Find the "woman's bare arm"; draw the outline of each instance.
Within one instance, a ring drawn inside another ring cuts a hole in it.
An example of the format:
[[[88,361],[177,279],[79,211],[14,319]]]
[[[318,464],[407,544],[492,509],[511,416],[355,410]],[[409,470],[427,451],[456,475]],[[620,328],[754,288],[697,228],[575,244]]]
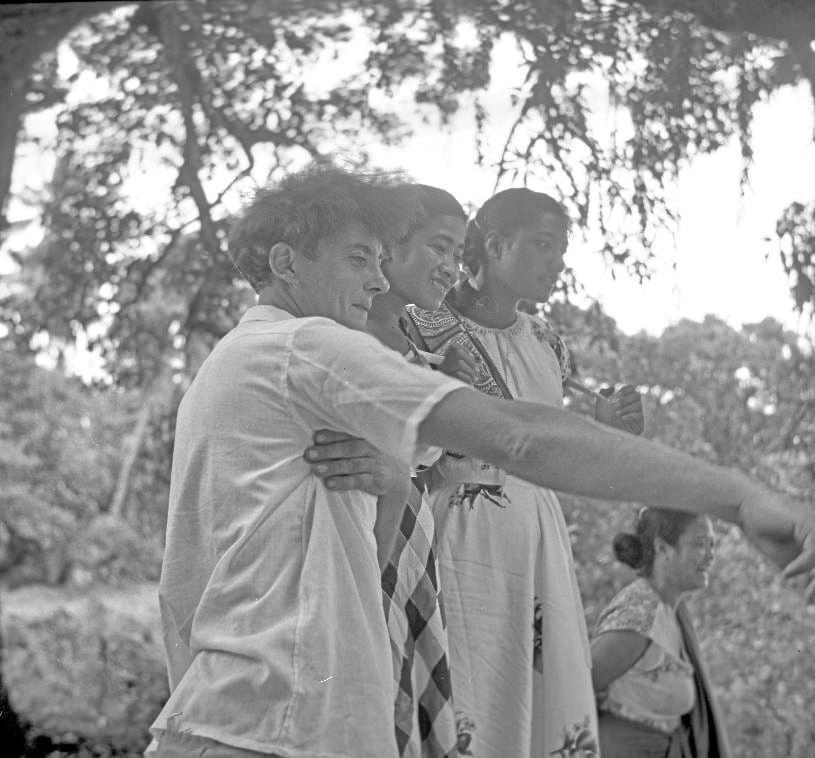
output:
[[[650,643],[649,639],[638,633],[630,630],[616,630],[600,634],[591,644],[592,670],[592,682],[596,693],[602,692],[615,680],[623,674],[637,662],[645,652]]]

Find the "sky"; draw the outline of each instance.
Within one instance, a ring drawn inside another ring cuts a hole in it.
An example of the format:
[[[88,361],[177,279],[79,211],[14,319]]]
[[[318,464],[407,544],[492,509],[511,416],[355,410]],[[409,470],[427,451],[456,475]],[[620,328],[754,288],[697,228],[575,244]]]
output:
[[[566,259],[589,298],[595,298],[625,332],[647,331],[655,335],[682,318],[700,320],[707,314],[715,314],[735,327],[772,315],[793,330],[802,332],[812,326],[795,315],[781,261],[767,240],[774,237],[775,221],[790,202],[815,202],[815,152],[812,96],[807,86],[784,88],[754,108],[753,137],[754,159],[747,188],[738,187],[743,163],[735,141],[714,153],[694,159],[673,188],[680,220],[676,234],[661,238],[652,279],[642,284],[622,273],[614,278],[597,251],[598,243],[574,234]],[[445,127],[432,116],[426,123],[407,93],[393,103],[403,113],[409,113],[413,134],[397,146],[366,145],[373,163],[382,168],[406,169],[417,181],[446,188],[466,204],[479,205],[491,195],[497,178],[494,167],[475,165],[475,122],[466,108]],[[512,45],[498,44],[493,65],[493,82],[486,96],[488,160],[497,156],[513,116],[508,93],[521,82],[517,56]],[[18,192],[24,180],[31,197],[47,185],[55,161],[47,148],[22,151],[14,170]],[[147,169],[133,179],[129,191],[138,209],[155,201],[160,172],[147,158]],[[56,142],[53,113],[40,113],[27,126],[41,134],[46,145]],[[588,96],[598,118],[611,118],[601,81],[589,82]],[[42,231],[35,222],[15,237],[7,248],[36,243]],[[81,98],[85,90],[98,92],[100,83],[79,79],[70,97]],[[17,199],[10,205],[10,217],[31,217],[31,207]],[[71,55],[64,45],[60,55],[64,75],[71,73]],[[0,275],[13,270],[8,257],[0,251]],[[543,177],[530,182],[531,189],[552,191]],[[330,82],[327,70],[313,70],[313,81]],[[227,205],[237,209],[241,198],[237,191],[227,199]],[[84,374],[91,368],[82,366],[81,349],[76,369]],[[332,74],[337,77],[337,61],[331,61]],[[359,57],[360,46],[349,55]],[[350,67],[359,63],[350,59],[345,63]]]
[[[680,319],[702,320],[706,314],[715,314],[735,327],[773,316],[794,331],[803,331],[808,323],[794,314],[787,277],[767,238],[775,239],[775,222],[790,202],[815,202],[815,110],[809,88],[805,85],[781,89],[754,109],[753,135],[754,163],[744,192],[739,186],[743,163],[736,139],[714,153],[696,158],[682,171],[674,191],[680,220],[676,235],[665,235],[655,252],[658,256],[653,277],[643,285],[622,273],[615,280],[593,244],[575,234],[565,259],[590,297],[597,299],[625,332],[647,331],[655,335]],[[447,188],[461,200],[480,205],[494,192],[495,171],[475,165],[475,130],[470,114],[464,113],[448,127],[416,123],[413,137],[400,147],[372,149],[372,157],[385,168],[406,167],[418,181]],[[507,93],[519,78],[512,68],[513,55],[507,50],[494,67],[494,81],[487,99],[490,118],[488,130],[492,147],[501,144],[513,117]],[[600,117],[608,115],[600,83],[596,83],[587,96]],[[542,177],[528,184],[534,190],[552,192]],[[513,185],[504,181],[498,189]]]

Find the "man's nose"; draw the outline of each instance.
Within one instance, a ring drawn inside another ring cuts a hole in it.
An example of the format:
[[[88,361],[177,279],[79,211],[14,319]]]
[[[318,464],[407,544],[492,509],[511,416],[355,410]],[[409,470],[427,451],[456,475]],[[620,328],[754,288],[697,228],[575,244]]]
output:
[[[389,282],[382,269],[381,264],[378,262],[374,264],[374,269],[373,274],[366,288],[373,291],[377,294],[384,294],[389,290],[390,286]]]

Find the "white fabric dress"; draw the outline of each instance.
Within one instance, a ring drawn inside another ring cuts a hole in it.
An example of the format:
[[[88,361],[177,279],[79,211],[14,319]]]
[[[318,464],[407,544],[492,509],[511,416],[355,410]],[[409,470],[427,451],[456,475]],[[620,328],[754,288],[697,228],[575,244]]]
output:
[[[477,758],[543,758],[549,756],[597,756],[595,701],[591,683],[588,639],[567,527],[555,492],[527,483],[482,462],[447,452],[434,470],[434,486],[430,496],[437,523],[438,555],[448,623],[455,704],[459,719],[459,743]],[[568,354],[562,342],[541,319],[520,312],[514,325],[504,329],[488,329],[445,307],[434,314],[413,308],[410,315],[429,349],[443,354],[453,342],[469,349],[479,367],[475,387],[490,394],[504,395],[470,335],[483,347],[513,398],[552,405],[562,404],[562,382],[568,370]]]

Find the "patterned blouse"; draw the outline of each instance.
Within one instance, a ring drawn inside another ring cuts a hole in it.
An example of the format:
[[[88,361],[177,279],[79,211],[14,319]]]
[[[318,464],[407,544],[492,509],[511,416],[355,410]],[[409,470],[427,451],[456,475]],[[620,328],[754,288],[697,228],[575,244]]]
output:
[[[526,377],[536,370],[546,370],[552,374],[548,378],[541,377],[540,386],[553,386],[558,389],[547,398],[537,397],[537,401],[558,405],[562,403],[560,386],[572,373],[572,360],[566,344],[541,318],[524,312],[518,312],[515,324],[498,330],[483,326],[461,314],[446,302],[438,311],[426,311],[413,306],[406,307],[413,333],[420,342],[421,348],[438,355],[445,355],[452,345],[458,345],[469,353],[475,364],[475,377],[471,385],[480,392],[500,398],[511,399],[513,394],[507,385],[517,386],[520,377]],[[491,464],[466,457],[455,451],[447,450],[434,471],[435,486],[441,481],[475,485],[471,492],[465,487],[460,494],[466,502],[474,492],[494,495],[496,504],[500,503],[502,489],[506,479],[505,472]],[[514,350],[512,362],[489,357],[502,355],[507,344],[514,346],[529,344],[529,364],[522,358],[527,352]],[[544,361],[545,368],[541,369],[541,361],[532,357],[540,354],[540,344],[547,346],[546,353],[552,358]]]
[[[674,610],[660,599],[646,579],[639,578],[621,590],[600,615],[594,637],[610,631],[634,631],[651,641],[645,652],[635,664],[610,684],[607,690],[598,694],[598,709],[671,733],[680,725],[680,717],[692,709],[695,699],[694,670],[682,643],[682,634]]]
[[[506,397],[500,385],[501,377],[495,376],[479,347],[480,341],[484,334],[494,331],[467,318],[445,302],[438,311],[426,311],[413,306],[408,306],[408,312],[413,324],[421,335],[429,352],[444,355],[452,344],[460,345],[470,353],[476,363],[476,375],[473,386],[481,392],[499,397]],[[572,375],[572,359],[565,342],[542,318],[518,311],[516,324],[501,331],[508,335],[529,331],[539,342],[552,348],[558,363],[562,382]]]

